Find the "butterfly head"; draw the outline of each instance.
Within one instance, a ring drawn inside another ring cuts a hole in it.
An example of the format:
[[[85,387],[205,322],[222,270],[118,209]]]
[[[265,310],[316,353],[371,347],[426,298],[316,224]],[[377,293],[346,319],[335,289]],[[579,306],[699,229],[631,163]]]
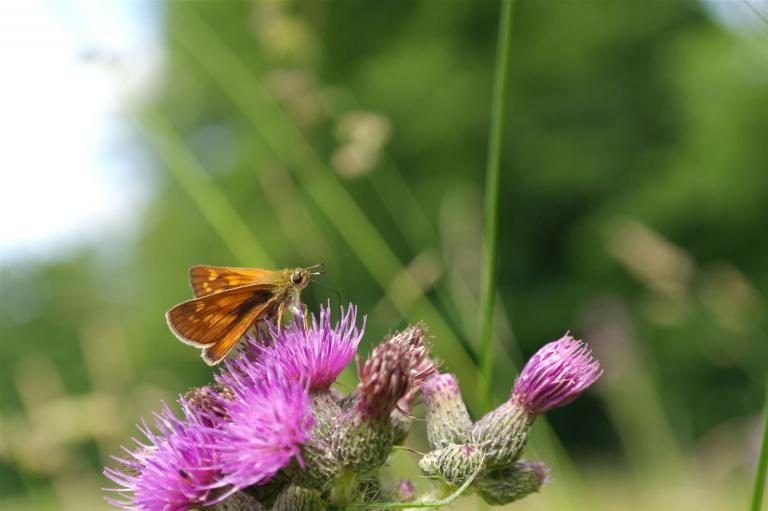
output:
[[[313,271],[322,266],[322,263],[305,268],[295,268],[290,270],[289,277],[291,284],[300,290],[305,288],[309,283],[312,277],[318,275],[323,275],[326,273],[322,271]]]

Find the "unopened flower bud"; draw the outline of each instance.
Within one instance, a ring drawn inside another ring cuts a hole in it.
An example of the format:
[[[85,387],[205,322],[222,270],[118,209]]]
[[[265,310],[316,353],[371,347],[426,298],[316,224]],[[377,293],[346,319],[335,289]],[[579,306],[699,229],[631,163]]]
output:
[[[331,447],[333,437],[341,419],[341,409],[331,393],[327,391],[321,391],[311,395],[314,420],[312,428],[312,438],[302,446],[303,466],[293,463],[289,468],[295,484],[307,488],[322,490],[326,489],[341,474],[341,464],[334,454]]]
[[[456,377],[450,374],[436,373],[427,379],[422,388],[422,393],[426,410],[427,436],[431,446],[436,450],[449,445],[469,442],[469,435],[472,423],[461,394]]]
[[[503,505],[521,498],[531,493],[539,491],[541,487],[548,482],[548,470],[543,463],[534,461],[520,460],[512,466],[490,470],[486,472],[472,484],[478,493],[490,505]]]
[[[471,444],[455,444],[426,454],[419,462],[419,466],[426,475],[441,477],[448,484],[458,486],[465,482],[469,477],[481,470],[485,462],[485,456],[483,452],[478,446]]]
[[[332,438],[332,453],[344,468],[348,468],[359,472],[363,472],[382,465],[386,461],[394,441],[394,433],[390,420],[381,420],[371,421],[362,414],[357,407],[343,415]]]
[[[362,471],[371,469],[384,463],[394,442],[394,432],[390,418],[391,413],[398,402],[409,388],[410,376],[410,361],[405,348],[395,343],[386,342],[376,347],[364,365],[358,363],[360,382],[357,389],[355,402],[341,415],[332,435],[331,445],[334,454],[344,467]]]
[[[409,502],[414,500],[416,495],[416,491],[413,483],[409,480],[405,479],[401,479],[398,483],[395,489],[394,494],[395,498],[399,501],[404,502]]]
[[[287,469],[289,474],[293,479],[294,484],[309,489],[323,490],[330,486],[340,475],[342,467],[340,462],[333,453],[330,443],[320,438],[314,438],[302,446],[303,466],[293,462]]]
[[[471,441],[480,446],[487,456],[487,463],[488,467],[503,465],[509,465],[518,459],[525,444],[535,416],[529,415],[525,408],[513,401],[507,401],[494,410],[488,413],[475,423],[471,430]]]
[[[324,511],[329,508],[318,491],[299,487],[300,486],[292,485],[283,490],[277,498],[272,509],[275,511]]]

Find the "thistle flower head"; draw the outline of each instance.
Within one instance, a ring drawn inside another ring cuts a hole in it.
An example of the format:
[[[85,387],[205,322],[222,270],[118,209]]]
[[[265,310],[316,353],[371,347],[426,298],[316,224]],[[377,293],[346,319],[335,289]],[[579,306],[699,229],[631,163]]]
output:
[[[257,375],[242,372],[236,369],[248,369],[249,365],[233,365],[218,376],[218,381],[233,392],[233,399],[222,399],[220,404],[229,419],[217,428],[220,439],[217,446],[220,462],[229,482],[236,488],[241,489],[254,484],[263,484],[295,457],[302,464],[300,446],[310,439],[313,422],[310,398],[304,387],[299,381],[287,379],[278,370],[263,371]]]
[[[225,485],[220,468],[216,446],[219,437],[208,427],[201,415],[182,403],[184,419],[177,419],[166,405],[161,413],[156,414],[156,433],[144,422],[139,428],[147,440],[146,444],[136,441],[139,446],[134,452],[124,448],[129,458],[112,457],[123,466],[122,470],[107,467],[103,473],[121,487],[107,489],[121,498],[106,498],[110,504],[127,510],[148,511],[182,511],[214,504],[227,496],[228,492],[220,490]]]
[[[358,405],[363,415],[371,420],[377,420],[387,416],[409,389],[411,382],[410,374],[411,364],[407,349],[395,343],[385,342],[376,347],[364,365],[358,363],[360,383],[358,387],[359,400]]]
[[[554,408],[565,405],[575,399],[584,390],[597,380],[602,373],[599,362],[592,357],[590,350],[586,344],[566,334],[559,340],[546,344],[533,355],[523,369],[514,386],[511,399],[520,404],[531,414],[540,415]]]
[[[366,318],[364,317],[361,327],[357,326],[357,308],[350,303],[346,311],[342,307],[340,320],[332,326],[331,321],[330,306],[320,308],[319,318],[313,314],[311,318],[311,323],[306,330],[300,317],[286,327],[279,330],[270,324],[268,328],[269,342],[263,343],[256,339],[250,339],[245,348],[246,360],[250,363],[262,366],[277,366],[285,378],[300,381],[311,391],[327,389],[354,357],[364,332]]]
[[[412,325],[390,337],[385,343],[399,346],[403,351],[403,356],[409,360],[410,368],[409,367],[410,384],[409,388],[403,399],[410,402],[419,390],[426,379],[438,370],[438,363],[430,358],[430,342],[426,335],[426,325],[420,322],[415,325]]]

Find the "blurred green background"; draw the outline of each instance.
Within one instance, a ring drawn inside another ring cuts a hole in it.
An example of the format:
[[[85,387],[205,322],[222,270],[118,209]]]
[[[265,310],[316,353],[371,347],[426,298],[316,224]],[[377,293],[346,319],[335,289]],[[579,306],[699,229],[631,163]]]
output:
[[[59,244],[21,250],[9,241],[2,258],[0,507],[5,510],[85,510],[106,508],[100,488],[110,484],[99,471],[135,432],[134,423],[189,387],[209,382],[211,371],[192,349],[175,340],[165,325],[164,311],[191,296],[186,269],[193,264],[275,267],[325,262],[330,284],[369,317],[364,352],[391,330],[420,319],[428,322],[445,369],[458,375],[474,416],[481,416],[476,391],[482,202],[498,4],[465,0],[373,1],[321,1],[297,2],[41,3],[69,20],[119,8],[142,11],[138,17],[112,20],[152,27],[154,45],[138,59],[156,62],[152,77],[136,88],[130,59],[100,46],[112,29],[97,15],[76,64],[108,78],[106,88],[118,96],[115,117],[121,142],[104,150],[123,167],[114,201],[136,194],[120,222]],[[504,400],[525,357],[568,330],[591,343],[606,372],[600,382],[577,401],[536,423],[530,454],[553,466],[551,485],[509,509],[731,510],[747,508],[757,454],[768,356],[765,305],[768,288],[768,159],[768,25],[758,14],[765,2],[520,0],[516,5],[502,161],[494,401]],[[52,204],[35,194],[58,181],[44,177],[33,187],[13,186],[15,175],[33,171],[22,167],[4,169],[4,196],[21,196],[19,210],[4,210],[3,228],[23,227],[32,210],[54,224],[58,204],[87,200],[88,180],[65,164],[45,170],[73,182],[73,191],[56,192]],[[40,127],[59,118],[36,108],[37,94],[67,103],[53,76],[10,101],[20,103]],[[393,473],[416,474],[415,457],[402,451],[393,462]],[[303,295],[312,310],[335,296],[312,285]],[[33,152],[47,153],[55,135],[35,138]],[[417,424],[410,446],[424,447],[423,426]],[[91,99],[72,100],[73,120]],[[454,507],[469,510],[476,502],[469,497]],[[41,33],[26,33],[23,39],[31,45]],[[101,221],[96,212],[85,223]]]

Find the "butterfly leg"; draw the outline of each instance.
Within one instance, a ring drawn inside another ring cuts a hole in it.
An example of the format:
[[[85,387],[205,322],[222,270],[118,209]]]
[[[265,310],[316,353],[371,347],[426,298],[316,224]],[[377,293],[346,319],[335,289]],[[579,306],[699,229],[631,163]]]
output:
[[[282,328],[284,312],[285,312],[285,308],[284,303],[280,303],[277,310],[277,330],[278,336],[280,333]]]

